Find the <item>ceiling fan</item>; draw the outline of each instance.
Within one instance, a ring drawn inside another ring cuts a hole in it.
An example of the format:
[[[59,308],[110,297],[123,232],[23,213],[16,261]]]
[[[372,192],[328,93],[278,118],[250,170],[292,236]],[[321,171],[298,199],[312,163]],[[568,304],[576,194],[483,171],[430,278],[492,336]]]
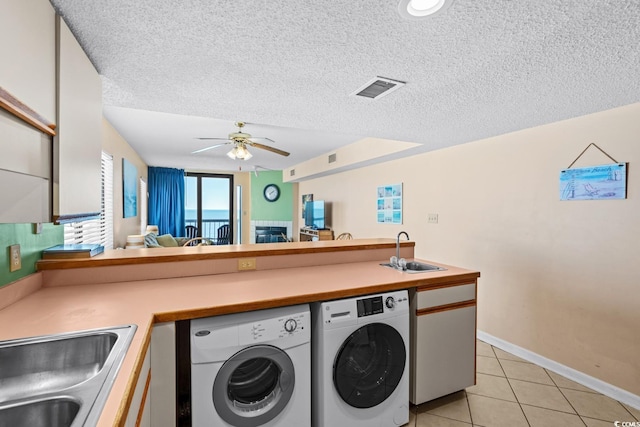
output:
[[[263,149],[284,156],[289,156],[290,153],[273,147],[261,144],[254,140],[265,140],[273,143],[274,141],[268,138],[262,137],[253,137],[250,134],[242,132],[242,128],[245,126],[245,122],[235,122],[235,126],[238,127],[238,131],[229,134],[227,138],[204,137],[196,138],[202,140],[219,140],[224,142],[203,148],[192,152],[194,154],[210,150],[211,149],[226,145],[232,144],[235,146],[226,155],[233,159],[247,160],[253,156],[247,149],[248,146]]]

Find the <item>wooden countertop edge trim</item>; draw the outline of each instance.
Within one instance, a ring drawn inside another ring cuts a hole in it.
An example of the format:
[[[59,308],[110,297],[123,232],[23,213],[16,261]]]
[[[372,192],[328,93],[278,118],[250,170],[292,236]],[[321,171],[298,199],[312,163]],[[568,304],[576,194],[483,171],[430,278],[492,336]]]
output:
[[[395,243],[381,243],[352,244],[341,246],[315,246],[306,248],[298,246],[294,247],[282,248],[254,249],[231,251],[225,251],[219,250],[207,252],[197,251],[197,247],[182,248],[189,252],[182,254],[149,254],[149,251],[162,251],[163,248],[146,249],[130,249],[125,251],[138,252],[128,257],[109,258],[103,253],[92,258],[80,259],[55,259],[39,260],[36,264],[37,271],[94,267],[104,266],[137,265],[171,262],[237,258],[244,257],[272,256],[306,254],[368,250],[395,248]],[[408,241],[402,241],[400,247],[414,247],[416,242]],[[174,250],[180,248],[164,248]],[[141,253],[138,251],[146,251]]]
[[[140,350],[137,356],[132,373],[129,378],[125,391],[126,395],[121,401],[116,416],[116,421],[114,422],[114,426],[125,427],[126,420],[129,412],[138,379],[139,379],[147,352],[150,351],[150,346],[152,329],[154,325],[153,321],[147,323],[147,327],[140,346]],[[140,332],[140,327],[137,332]]]

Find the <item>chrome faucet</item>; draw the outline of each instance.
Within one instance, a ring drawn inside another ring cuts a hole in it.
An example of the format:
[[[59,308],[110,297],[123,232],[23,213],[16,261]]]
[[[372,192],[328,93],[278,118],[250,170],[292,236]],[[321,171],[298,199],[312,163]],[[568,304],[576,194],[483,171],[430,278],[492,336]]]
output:
[[[399,261],[401,260],[400,255],[400,237],[403,233],[406,237],[408,241],[410,239],[406,231],[402,231],[398,233],[396,243],[396,263],[395,267],[400,267],[401,264],[404,264],[404,262],[402,263]]]

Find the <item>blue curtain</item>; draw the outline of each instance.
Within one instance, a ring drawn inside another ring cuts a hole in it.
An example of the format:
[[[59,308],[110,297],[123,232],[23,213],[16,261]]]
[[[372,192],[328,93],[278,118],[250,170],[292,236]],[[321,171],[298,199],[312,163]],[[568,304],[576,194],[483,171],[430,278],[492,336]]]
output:
[[[149,196],[148,223],[152,225],[157,225],[159,229],[159,234],[170,234],[174,236],[183,236],[185,231],[185,195],[184,170],[179,169],[156,167],[148,167],[148,186]]]

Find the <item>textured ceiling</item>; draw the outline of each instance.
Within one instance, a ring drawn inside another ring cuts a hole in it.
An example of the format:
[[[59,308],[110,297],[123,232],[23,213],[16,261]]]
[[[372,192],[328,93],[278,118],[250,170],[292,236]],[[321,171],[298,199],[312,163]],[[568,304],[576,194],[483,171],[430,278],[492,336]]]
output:
[[[255,1],[151,0],[50,0],[65,19],[103,78],[105,115],[149,165],[236,171],[241,163],[245,171],[255,165],[273,169],[283,169],[367,136],[421,143],[423,152],[616,107],[640,101],[640,2],[636,0],[456,0],[446,12],[422,21],[407,21],[398,16],[396,0]],[[276,141],[273,145],[293,154],[288,158],[254,149],[255,158],[243,163],[227,159],[223,147],[192,156],[189,152],[207,145],[194,138],[203,136],[226,137],[237,119],[249,122],[245,130],[255,136],[266,136]],[[408,82],[405,87],[375,101],[349,95],[376,75]]]

